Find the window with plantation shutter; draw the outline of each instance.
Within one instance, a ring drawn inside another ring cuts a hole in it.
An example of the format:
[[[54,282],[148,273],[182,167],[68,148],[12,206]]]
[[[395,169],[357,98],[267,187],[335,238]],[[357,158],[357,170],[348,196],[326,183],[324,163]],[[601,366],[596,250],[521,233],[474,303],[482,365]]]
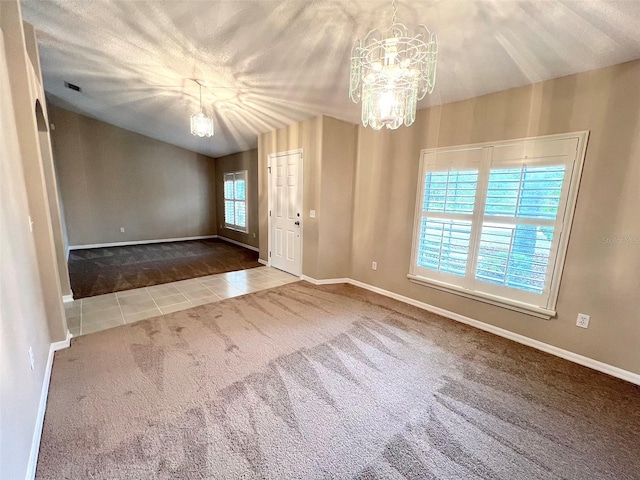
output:
[[[247,232],[247,198],[246,200],[247,170],[238,172],[228,173],[224,173],[224,213],[225,227],[230,229]]]
[[[559,283],[586,145],[587,132],[505,142],[426,150],[422,151],[412,259],[408,276],[412,281],[538,316],[548,318],[554,315]]]

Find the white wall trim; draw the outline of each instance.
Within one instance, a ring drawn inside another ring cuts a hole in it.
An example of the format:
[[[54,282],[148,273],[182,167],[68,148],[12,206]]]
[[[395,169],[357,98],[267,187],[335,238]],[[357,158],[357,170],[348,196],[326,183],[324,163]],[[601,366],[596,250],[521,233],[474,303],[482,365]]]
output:
[[[256,252],[259,252],[259,248],[255,247],[249,245],[220,235],[217,235],[217,238],[224,241],[243,247]]]
[[[331,284],[346,283],[350,283],[354,282],[351,279],[347,278],[324,279],[320,279],[320,280],[309,277],[303,274],[300,278],[311,283],[315,285],[324,285]]]
[[[39,450],[49,389],[51,375],[54,356],[55,352],[69,347],[72,334],[67,330],[66,339],[58,342],[51,343],[47,363],[45,370],[39,406],[34,432],[29,460],[26,476],[26,480],[33,480],[35,476]]]
[[[270,266],[270,263],[264,260],[259,258],[258,261],[259,263],[264,265],[266,266]]]
[[[63,303],[69,303],[73,301],[74,300],[73,295],[74,294],[69,294],[71,295],[63,295],[62,299],[63,301]]]
[[[206,239],[218,238],[218,235],[208,235],[206,236],[200,236],[186,237],[172,238],[149,240],[143,240],[119,242],[95,244],[76,245],[68,246],[69,250],[97,248],[137,245],[161,243],[169,242],[184,241]]]
[[[327,279],[317,280],[304,275],[300,278],[316,285],[321,285],[341,283],[347,283],[417,307],[436,314],[474,327],[531,347],[575,363],[640,386],[640,375],[590,358],[531,338],[523,335],[470,318],[399,294],[352,279],[346,278]]]

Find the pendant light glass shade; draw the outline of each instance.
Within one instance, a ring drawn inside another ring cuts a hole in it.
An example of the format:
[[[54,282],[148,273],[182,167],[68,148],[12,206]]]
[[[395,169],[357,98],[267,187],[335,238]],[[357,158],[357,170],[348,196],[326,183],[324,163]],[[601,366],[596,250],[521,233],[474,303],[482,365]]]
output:
[[[205,115],[202,111],[198,113],[191,116],[191,134],[195,136],[202,137],[210,137],[214,135],[214,128],[213,119]]]
[[[195,136],[202,137],[212,137],[214,134],[214,128],[213,119],[207,116],[203,111],[202,106],[201,86],[198,82],[200,89],[200,109],[199,113],[191,115],[191,134]]]
[[[357,40],[352,48],[350,84],[350,97],[355,103],[362,102],[362,124],[377,130],[383,128],[396,129],[402,125],[410,126],[415,120],[417,102],[433,91],[435,84],[437,56],[437,38],[423,25],[419,26],[415,35],[411,34],[405,25],[396,22],[396,13],[397,7],[394,0],[392,25],[384,34],[378,30],[371,30],[363,41]]]

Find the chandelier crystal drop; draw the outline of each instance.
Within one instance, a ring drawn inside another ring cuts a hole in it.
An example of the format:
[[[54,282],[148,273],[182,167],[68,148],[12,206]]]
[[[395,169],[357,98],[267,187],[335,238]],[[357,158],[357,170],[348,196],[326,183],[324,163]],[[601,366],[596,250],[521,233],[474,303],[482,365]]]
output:
[[[198,83],[200,90],[200,109],[199,113],[191,115],[191,134],[195,136],[202,137],[212,137],[214,134],[214,128],[213,119],[209,117],[203,112],[202,103],[202,97],[201,93],[202,87],[200,83]]]
[[[411,126],[415,120],[417,102],[433,91],[435,85],[437,56],[437,38],[423,24],[418,27],[416,35],[412,36],[406,26],[396,21],[397,3],[393,0],[392,26],[384,33],[376,29],[370,31],[363,41],[357,40],[352,48],[350,82],[350,98],[355,103],[362,102],[362,122],[365,127],[369,125],[375,130],[383,128],[396,129],[402,125]]]

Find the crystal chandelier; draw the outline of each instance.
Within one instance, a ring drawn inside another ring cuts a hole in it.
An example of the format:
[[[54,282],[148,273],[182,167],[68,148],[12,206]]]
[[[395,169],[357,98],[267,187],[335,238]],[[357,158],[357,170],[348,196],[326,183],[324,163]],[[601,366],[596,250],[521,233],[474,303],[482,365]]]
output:
[[[396,129],[403,124],[409,126],[413,124],[415,119],[417,102],[433,91],[435,84],[437,56],[437,39],[424,25],[419,25],[416,36],[411,36],[406,26],[396,21],[397,3],[393,0],[392,4],[393,8],[392,25],[384,34],[376,29],[369,32],[362,42],[358,39],[353,46],[351,60],[350,87],[350,97],[355,104],[362,100],[362,122],[365,127],[369,125],[375,130],[380,130],[384,125],[389,129]]]
[[[195,136],[202,137],[210,137],[214,135],[214,128],[213,119],[209,117],[203,112],[202,103],[202,97],[201,93],[202,87],[200,83],[196,82],[199,86],[200,92],[200,109],[199,113],[191,115],[191,134]]]

